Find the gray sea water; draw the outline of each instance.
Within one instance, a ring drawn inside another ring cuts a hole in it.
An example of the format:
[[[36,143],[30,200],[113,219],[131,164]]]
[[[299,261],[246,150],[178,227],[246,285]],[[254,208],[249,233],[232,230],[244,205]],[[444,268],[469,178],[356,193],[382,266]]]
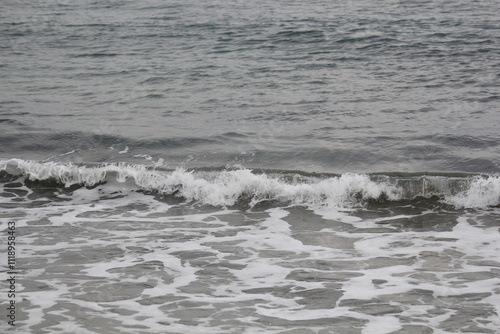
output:
[[[461,333],[497,333],[500,327],[500,104],[500,4],[497,0],[417,1],[236,0],[182,1],[140,0],[37,0],[29,3],[7,0],[0,2],[0,204],[2,292],[8,290],[7,246],[9,226],[16,225],[16,297],[1,293],[2,305],[16,302],[16,327],[8,324],[6,306],[0,332],[37,333]]]
[[[138,155],[148,155],[170,166],[220,166],[241,164],[245,166],[335,172],[440,171],[499,172],[499,26],[497,1],[258,1],[96,1],[39,0],[29,4],[8,0],[1,3],[1,78],[2,156],[86,162],[125,161],[146,162]]]

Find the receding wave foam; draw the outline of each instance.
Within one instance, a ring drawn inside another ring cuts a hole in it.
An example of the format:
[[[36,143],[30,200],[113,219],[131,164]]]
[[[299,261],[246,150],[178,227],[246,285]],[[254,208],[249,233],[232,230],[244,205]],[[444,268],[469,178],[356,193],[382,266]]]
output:
[[[243,201],[251,206],[264,201],[275,201],[288,205],[302,205],[310,207],[346,207],[358,205],[371,200],[392,201],[406,200],[421,196],[426,197],[438,196],[446,203],[462,208],[481,208],[500,205],[500,177],[492,175],[446,176],[438,175],[421,175],[393,176],[377,174],[309,175],[304,173],[282,172],[257,173],[248,169],[215,170],[207,171],[202,170],[190,171],[181,168],[174,170],[153,169],[143,165],[134,165],[122,163],[93,166],[82,166],[64,163],[28,161],[18,159],[0,160],[0,170],[13,175],[22,175],[33,181],[53,180],[65,186],[80,185],[90,187],[100,184],[120,184],[143,190],[182,197],[189,201],[195,201],[201,204],[217,206],[231,206]]]

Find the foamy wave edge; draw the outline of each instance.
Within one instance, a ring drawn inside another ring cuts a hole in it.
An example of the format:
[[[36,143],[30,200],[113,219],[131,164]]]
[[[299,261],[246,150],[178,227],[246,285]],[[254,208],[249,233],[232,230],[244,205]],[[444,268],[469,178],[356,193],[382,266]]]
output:
[[[66,186],[79,185],[90,187],[103,183],[126,183],[144,190],[182,197],[189,201],[194,201],[211,206],[231,206],[236,204],[243,198],[247,200],[249,205],[253,206],[262,201],[276,201],[289,205],[301,205],[311,207],[348,207],[372,200],[397,201],[421,196],[425,197],[440,196],[444,202],[459,208],[483,208],[500,205],[500,176],[494,175],[449,178],[441,176],[397,177],[379,174],[375,175],[348,173],[331,177],[316,177],[299,175],[255,173],[247,168],[213,171],[190,171],[180,168],[173,170],[152,169],[143,165],[134,165],[125,163],[107,164],[95,166],[80,166],[68,163],[30,161],[19,159],[0,160],[0,170],[13,175],[24,175],[32,181],[54,180]]]

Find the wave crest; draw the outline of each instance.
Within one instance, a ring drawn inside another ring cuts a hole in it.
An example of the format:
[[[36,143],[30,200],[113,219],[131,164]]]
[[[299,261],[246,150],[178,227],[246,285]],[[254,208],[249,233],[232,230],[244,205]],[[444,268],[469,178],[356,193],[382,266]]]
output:
[[[439,196],[445,202],[461,208],[480,208],[500,205],[500,177],[491,175],[484,176],[474,175],[454,177],[439,175],[404,175],[392,176],[380,174],[360,174],[348,173],[341,175],[319,175],[291,172],[277,172],[257,173],[249,169],[213,170],[187,170],[180,168],[173,170],[152,169],[143,165],[134,165],[122,163],[93,166],[80,166],[68,163],[41,162],[11,159],[0,161],[0,169],[12,175],[22,175],[33,181],[53,180],[67,187],[78,184],[89,187],[105,183],[111,186],[115,183],[128,185],[133,189],[137,189],[182,197],[187,200],[215,206],[232,206],[243,200],[252,206],[264,201],[273,201],[288,205],[299,205],[311,207],[350,207],[374,200],[397,201],[410,199],[420,196],[426,197]]]

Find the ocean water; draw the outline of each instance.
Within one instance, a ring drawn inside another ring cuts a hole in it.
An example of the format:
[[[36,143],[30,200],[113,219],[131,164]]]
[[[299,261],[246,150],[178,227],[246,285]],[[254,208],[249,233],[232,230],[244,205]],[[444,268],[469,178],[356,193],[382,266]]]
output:
[[[235,0],[183,1],[141,0],[36,0],[29,4],[12,0],[0,2],[0,207],[2,294],[1,332],[34,333],[256,333],[311,334],[498,333],[500,326],[500,33],[499,4],[496,0],[418,1]],[[15,304],[15,326],[9,323],[7,305]],[[7,244],[15,234],[15,262]]]

